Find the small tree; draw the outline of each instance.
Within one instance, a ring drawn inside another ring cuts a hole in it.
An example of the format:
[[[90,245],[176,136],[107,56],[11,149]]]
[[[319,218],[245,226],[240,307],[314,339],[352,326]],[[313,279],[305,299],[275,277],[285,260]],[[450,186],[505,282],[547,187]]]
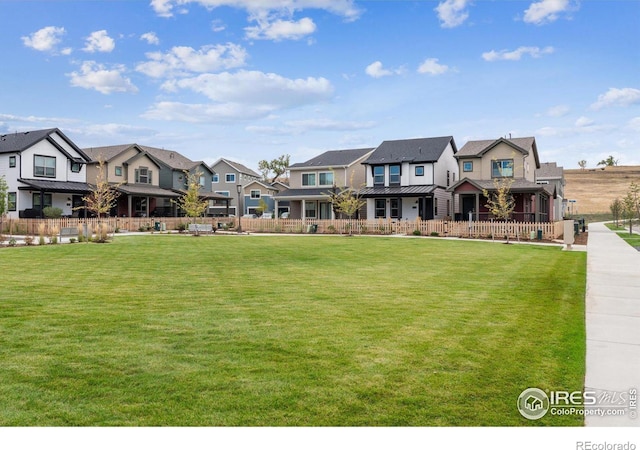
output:
[[[485,206],[494,217],[500,220],[508,221],[515,207],[515,200],[511,192],[511,187],[515,179],[508,177],[494,178],[494,189],[491,193],[487,189],[483,189],[483,194],[487,199],[487,203]],[[509,241],[509,235],[507,232],[507,244]]]
[[[259,216],[261,216],[266,212],[268,211],[268,205],[266,201],[262,198],[260,198],[259,203],[259,204],[255,209]]]
[[[617,166],[618,164],[618,159],[615,159],[612,154],[609,157],[605,159],[600,161],[597,165],[599,166],[602,165],[610,167],[613,166]]]
[[[334,213],[341,213],[345,215],[350,219],[366,204],[366,201],[361,198],[360,190],[347,187],[338,188],[335,184],[330,192],[324,193],[330,197]],[[349,235],[352,235],[352,227],[349,227]],[[351,183],[353,186],[353,173],[351,179]]]
[[[177,199],[174,203],[183,210],[188,217],[192,218],[192,223],[195,224],[197,217],[201,217],[205,212],[208,207],[209,201],[200,197],[200,190],[202,187],[200,184],[200,180],[203,173],[199,171],[192,173],[185,171],[187,187],[187,189],[182,196]],[[195,227],[195,234],[199,235],[198,227]]]
[[[616,227],[618,226],[619,222],[619,220],[623,212],[624,208],[623,202],[618,198],[616,198],[610,205],[610,210],[612,214]]]
[[[581,170],[585,170],[587,163],[587,161],[585,160],[580,160],[578,163],[579,166]]]
[[[640,217],[640,186],[634,182],[632,182],[626,195],[623,200],[623,209],[625,218],[629,219],[629,231],[630,235],[633,232],[632,227],[633,219],[636,217]]]
[[[112,208],[114,207],[119,196],[117,189],[122,183],[114,184],[110,184],[107,180],[104,161],[100,158],[98,167],[98,171],[93,189],[87,196],[83,197],[86,207],[86,209],[95,214],[98,218],[108,216]],[[82,207],[78,207],[75,209],[82,209]]]
[[[286,154],[270,161],[264,160],[259,161],[258,167],[262,174],[264,180],[272,183],[276,181],[279,177],[286,173],[288,167],[290,162],[290,155]]]

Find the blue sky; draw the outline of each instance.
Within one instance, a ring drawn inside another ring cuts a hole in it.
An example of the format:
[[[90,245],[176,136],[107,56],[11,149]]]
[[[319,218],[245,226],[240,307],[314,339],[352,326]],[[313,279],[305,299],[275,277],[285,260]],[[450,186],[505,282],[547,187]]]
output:
[[[569,169],[584,159],[591,168],[611,154],[623,165],[640,163],[640,1],[551,0],[501,1],[478,0],[398,1],[306,0],[19,0],[0,0],[2,67],[0,71],[0,129],[1,133],[53,127],[58,127],[81,147],[136,143],[179,151],[189,158],[210,163],[224,156],[257,169],[257,161],[290,154],[292,163],[302,162],[326,150],[375,146],[384,140],[453,135],[459,148],[469,139],[535,136],[542,161],[555,161]]]

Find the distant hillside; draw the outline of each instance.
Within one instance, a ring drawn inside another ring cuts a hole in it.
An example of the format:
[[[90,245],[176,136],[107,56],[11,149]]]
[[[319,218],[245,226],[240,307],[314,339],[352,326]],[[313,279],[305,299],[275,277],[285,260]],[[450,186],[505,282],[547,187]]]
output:
[[[565,190],[565,197],[576,201],[577,212],[585,214],[593,213],[610,212],[609,206],[616,197],[621,199],[625,196],[632,181],[640,184],[640,166],[615,166],[611,167],[592,169],[569,169],[564,171],[566,183]]]

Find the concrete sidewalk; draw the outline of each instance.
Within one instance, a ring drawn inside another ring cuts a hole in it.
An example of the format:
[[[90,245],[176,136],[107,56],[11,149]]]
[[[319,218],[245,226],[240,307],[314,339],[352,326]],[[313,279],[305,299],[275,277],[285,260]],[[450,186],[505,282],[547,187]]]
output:
[[[626,393],[628,406],[630,388],[640,392],[640,253],[601,223],[589,224],[587,251],[586,332],[587,338],[585,390],[593,390],[599,394],[612,393]],[[620,416],[587,416],[585,422],[587,426],[640,426],[640,420],[637,416],[640,407],[637,403],[636,409]]]

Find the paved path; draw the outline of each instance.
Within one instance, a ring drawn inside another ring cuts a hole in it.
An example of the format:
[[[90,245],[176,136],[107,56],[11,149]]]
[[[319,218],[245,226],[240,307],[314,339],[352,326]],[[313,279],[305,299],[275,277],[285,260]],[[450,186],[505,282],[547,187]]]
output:
[[[585,389],[599,392],[628,392],[632,387],[640,392],[640,252],[636,250],[601,223],[589,224],[587,263],[586,322],[587,344]],[[609,417],[588,416],[585,421],[587,426],[640,426],[640,418],[631,419],[628,413],[623,416]],[[640,403],[635,412],[640,413]]]

